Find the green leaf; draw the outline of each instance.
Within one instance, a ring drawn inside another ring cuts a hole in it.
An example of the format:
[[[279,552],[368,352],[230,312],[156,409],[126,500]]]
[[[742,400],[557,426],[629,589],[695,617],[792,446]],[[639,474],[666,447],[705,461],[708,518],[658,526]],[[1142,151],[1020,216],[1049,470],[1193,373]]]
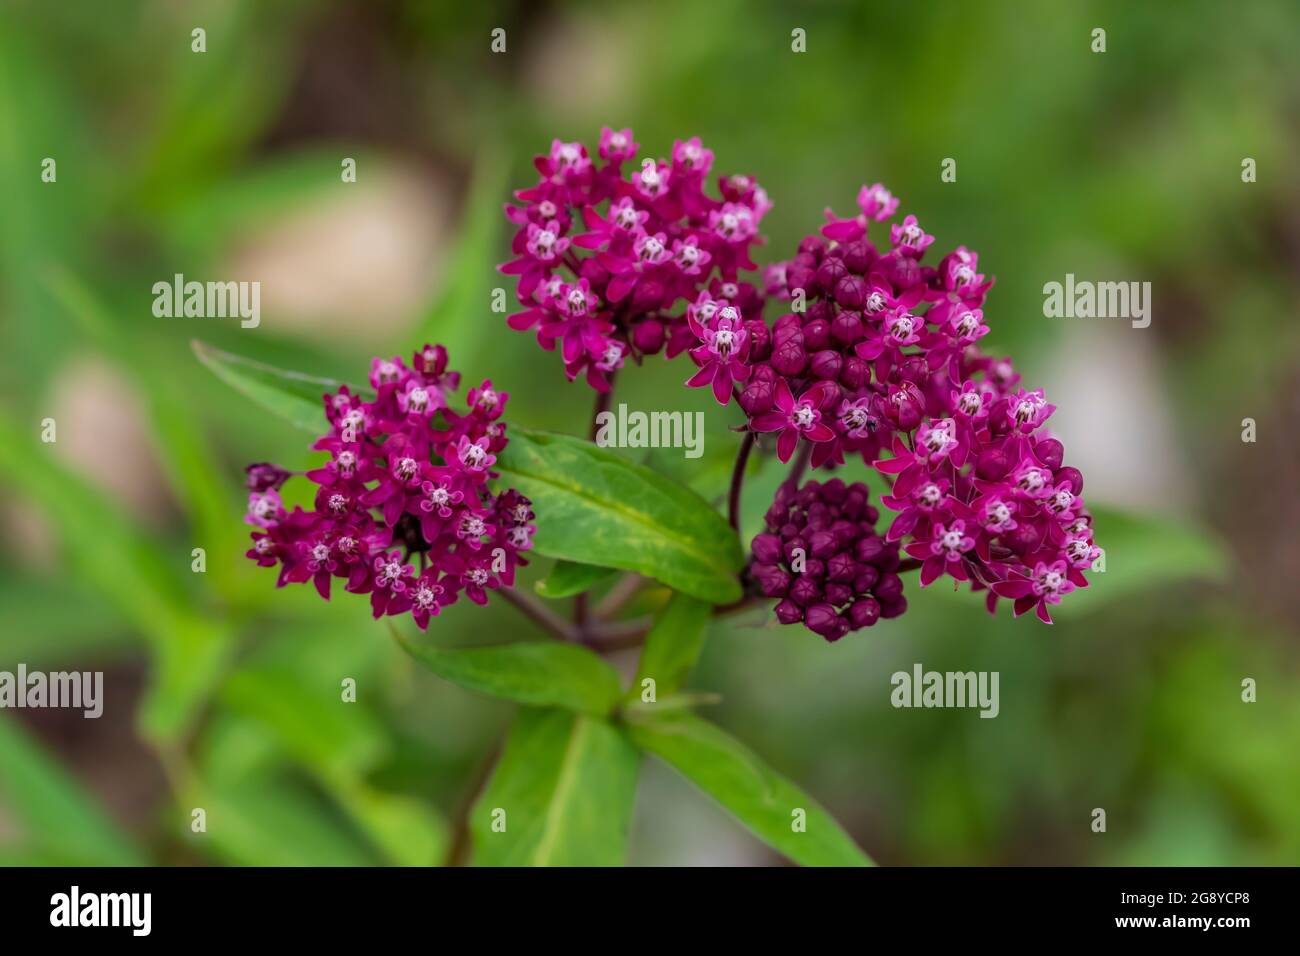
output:
[[[340,804],[390,862],[397,865],[426,866],[438,863],[446,842],[446,825],[432,808],[410,797],[374,790],[361,777],[388,753],[388,742],[379,726],[367,712],[341,701],[337,688],[314,686],[296,673],[258,668],[233,673],[221,690],[221,698],[232,713],[248,718],[261,738],[274,741],[283,751],[316,777],[321,786]]]
[[[615,573],[614,569],[575,562],[561,560],[556,562],[549,575],[534,585],[536,592],[543,597],[554,599],[564,598],[587,592],[594,586]]]
[[[334,787],[334,795],[362,827],[370,839],[391,863],[402,866],[436,866],[443,857],[448,840],[447,825],[432,809],[419,800],[405,795],[381,792],[361,784]]]
[[[188,383],[175,376],[170,359],[149,353],[155,343],[139,332],[139,326],[122,327],[122,323],[115,323],[111,312],[78,275],[62,265],[52,265],[41,271],[43,280],[52,297],[66,309],[82,335],[111,357],[125,375],[137,382],[141,396],[146,399],[154,425],[154,446],[173,492],[190,519],[195,536],[212,554],[241,550],[245,534],[229,517],[237,499],[232,499],[223,480],[223,469],[204,437],[193,390]],[[208,576],[228,600],[235,595],[234,576],[237,565],[219,561],[208,569]]]
[[[31,846],[74,865],[139,865],[142,861],[127,838],[73,778],[41,749],[21,728],[15,719],[0,712],[0,799],[19,821]]]
[[[629,724],[629,734],[636,745],[659,757],[714,799],[760,839],[802,866],[871,866],[871,861],[832,817],[809,796],[766,765],[748,749],[715,726],[691,714],[679,711],[670,714]],[[806,832],[796,832],[793,825],[797,808],[805,811]]]
[[[192,780],[179,806],[204,809],[206,818],[206,832],[191,833],[188,813],[183,822],[186,839],[203,855],[214,854],[230,864],[246,866],[369,866],[378,860],[348,821],[310,790],[293,779],[270,773],[260,773],[236,780]]]
[[[36,442],[34,428],[20,429],[0,413],[0,473],[20,493],[39,505],[59,535],[67,564],[104,598],[153,645],[155,666],[148,695],[139,715],[144,732],[156,738],[172,739],[181,734],[217,678],[232,642],[228,627],[197,612],[180,576],[189,563],[188,544],[169,556],[162,545],[140,530],[107,498],[52,458],[51,446]],[[87,528],[94,528],[96,547],[84,546]]]
[[[1105,572],[1089,572],[1089,587],[1069,594],[1059,607],[1063,620],[1076,613],[1090,613],[1118,600],[1149,592],[1152,588],[1189,580],[1223,580],[1230,566],[1227,547],[1214,533],[1190,523],[1159,515],[1130,513],[1102,506],[1092,508],[1097,545],[1105,550]]]
[[[525,708],[517,715],[504,751],[490,782],[470,813],[475,864],[493,866],[616,866],[624,864],[641,758],[620,729],[602,720],[563,711]],[[503,818],[504,829],[492,825]]]
[[[427,640],[411,640],[394,629],[394,636],[402,647],[418,661],[440,677],[466,688],[525,704],[556,707],[602,716],[610,713],[621,696],[621,684],[617,672],[586,647],[554,641],[522,642],[501,645],[458,648],[441,647]]]
[[[25,661],[30,668],[58,669],[62,666],[84,665],[89,657],[104,660],[135,653],[128,628],[119,614],[93,590],[74,578],[13,574],[0,578],[0,607],[4,607],[4,626],[0,630],[0,662]]]
[[[262,407],[295,426],[317,434],[322,432],[326,424],[323,397],[328,392],[335,392],[346,383],[286,370],[218,349],[196,339],[191,345],[197,358],[223,381]],[[369,396],[368,390],[349,386],[354,393]]]
[[[656,697],[667,697],[682,687],[701,653],[712,614],[712,606],[684,594],[675,593],[656,620],[646,639],[636,677],[629,691],[629,697],[639,697],[642,680],[649,678],[655,681]]]
[[[256,722],[302,765],[327,780],[345,780],[371,769],[387,750],[387,741],[383,731],[366,712],[342,702],[336,687],[318,692],[290,673],[245,668],[232,674],[221,689],[220,699],[231,710]]]
[[[738,538],[720,514],[689,489],[586,441],[566,436],[515,428],[510,433],[510,445],[498,456],[497,467],[505,481],[532,499],[538,515],[535,545],[538,554],[586,564],[635,571],[654,577],[675,589],[718,605],[737,600],[742,593],[736,573],[743,561]],[[267,409],[306,430],[319,432],[324,418],[320,397],[343,383],[289,372],[195,342],[195,354],[219,377]]]
[[[457,233],[459,239],[446,265],[444,283],[421,328],[420,342],[439,342],[445,346],[459,369],[473,368],[485,332],[496,335],[495,327],[481,318],[489,306],[492,289],[502,284],[495,266],[503,251],[499,240],[505,221],[501,203],[508,195],[506,164],[496,152],[486,151],[476,159],[474,176]]]
[[[724,519],[693,491],[593,444],[570,436],[512,428],[508,447],[501,452],[495,465],[505,483],[531,498],[537,515],[536,551],[544,556],[640,572],[701,600],[721,605],[738,599],[742,593],[736,573],[743,563],[738,538]]]

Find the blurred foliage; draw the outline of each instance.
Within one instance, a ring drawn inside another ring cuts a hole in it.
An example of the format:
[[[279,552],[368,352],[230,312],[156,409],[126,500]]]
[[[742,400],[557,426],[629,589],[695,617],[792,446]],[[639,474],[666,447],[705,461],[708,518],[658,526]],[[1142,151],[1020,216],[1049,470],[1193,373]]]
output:
[[[880,863],[1295,863],[1300,857],[1300,705],[1296,636],[1295,449],[1282,439],[1295,414],[1300,197],[1289,168],[1300,144],[1300,84],[1293,63],[1300,9],[1291,3],[875,4],[343,2],[14,0],[0,8],[0,397],[0,667],[105,669],[108,705],[97,722],[44,712],[0,712],[0,862],[18,863],[422,864],[461,854],[461,823],[515,706],[468,692],[418,668],[359,604],[284,589],[245,559],[241,465],[270,458],[295,469],[311,460],[303,435],[205,373],[189,340],[322,377],[360,379],[369,355],[406,353],[429,337],[446,343],[468,382],[490,377],[511,392],[510,421],[526,427],[582,434],[591,396],[486,307],[508,233],[488,215],[554,136],[592,141],[601,125],[632,126],[647,152],[664,155],[676,136],[702,135],[722,170],[756,174],[774,199],[767,260],[783,259],[829,205],[846,212],[861,182],[884,181],[945,245],[969,244],[999,279],[988,304],[992,350],[1015,355],[1028,380],[1045,385],[1069,330],[1041,319],[1041,283],[1069,272],[1156,279],[1159,313],[1146,342],[1191,488],[1159,517],[1136,518],[1123,499],[1098,512],[1109,568],[1050,628],[984,614],[970,595],[913,594],[908,615],[829,647],[801,630],[768,626],[760,613],[711,626],[690,688],[722,695],[702,712],[729,732],[659,729],[664,759],[732,789],[730,810],[756,830],[772,823],[744,797],[795,779]],[[505,750],[574,748],[581,787],[557,794],[555,778],[516,779],[540,823],[520,861],[612,862],[626,840],[634,863],[779,860],[651,764],[632,820],[590,818],[597,855],[574,860],[548,806],[626,792],[636,764],[627,740],[588,718],[521,713]],[[267,308],[261,326],[152,317],[151,285],[172,275],[254,277],[271,251],[315,254],[300,282],[332,290],[335,272],[386,268],[405,227],[367,205],[366,245],[330,251],[340,194],[410,181],[429,202],[429,263],[395,321],[381,323],[367,298],[342,303],[346,323]],[[707,412],[706,456],[690,468],[660,450],[644,460],[716,502],[736,445],[734,413],[681,386],[682,367],[656,361],[621,378],[619,400]],[[889,674],[919,660],[929,669],[1001,671],[1001,716],[889,707]],[[508,605],[450,608],[437,623],[437,642],[458,647],[538,636]],[[751,534],[783,473],[756,456],[744,500]],[[1237,440],[1245,415],[1262,422],[1257,446]],[[358,184],[340,185],[339,160],[357,158]],[[1092,27],[1108,29],[1107,53],[1088,51]],[[940,160],[958,158],[958,182],[940,183]],[[1091,808],[1107,808],[1108,833],[1089,831]],[[59,443],[38,440],[46,416],[58,417]],[[488,32],[507,29],[508,53],[490,53]],[[1259,182],[1240,182],[1242,157],[1258,160]],[[1240,702],[1244,677],[1259,681],[1259,703]],[[57,159],[58,183],[41,183],[42,158]],[[808,53],[790,52],[792,28],[806,29]],[[194,27],[207,29],[207,53],[190,52]],[[340,702],[342,679],[356,680],[357,703]],[[206,549],[206,573],[190,573],[193,548]],[[207,833],[191,831],[193,808],[206,809]],[[1096,389],[1124,384],[1101,366]],[[664,647],[670,662],[699,649]]]

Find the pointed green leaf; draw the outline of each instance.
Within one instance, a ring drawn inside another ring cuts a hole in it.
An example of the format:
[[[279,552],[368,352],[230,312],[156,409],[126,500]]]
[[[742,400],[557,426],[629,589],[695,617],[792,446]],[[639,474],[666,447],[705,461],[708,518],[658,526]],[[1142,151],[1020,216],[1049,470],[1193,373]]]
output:
[[[561,560],[556,562],[549,575],[534,585],[536,592],[541,596],[553,599],[564,598],[587,592],[594,586],[614,574],[614,569]]]
[[[563,711],[521,708],[490,783],[470,813],[475,864],[489,866],[617,866],[624,863],[635,797],[640,756],[621,730],[602,720]]]
[[[710,605],[684,594],[675,593],[660,613],[646,639],[636,677],[629,691],[629,696],[639,698],[643,679],[651,678],[655,681],[656,698],[663,698],[674,693],[683,686],[703,649],[707,628],[712,616],[712,609]]]
[[[597,715],[609,714],[621,695],[621,684],[617,672],[586,647],[554,641],[521,642],[502,645],[456,648],[441,647],[426,638],[417,640],[408,638],[394,630],[396,640],[415,659],[437,675],[468,689],[526,704],[557,707]]]
[[[21,429],[0,413],[0,476],[42,509],[59,536],[68,563],[89,586],[96,588],[121,616],[152,642],[155,655],[150,691],[140,712],[140,722],[148,735],[171,739],[182,733],[219,674],[232,639],[226,626],[197,612],[177,570],[188,565],[188,550],[169,557],[163,545],[134,525],[111,501],[52,457],[51,446],[36,441],[34,428]],[[84,547],[86,528],[95,528],[96,547]]]
[[[639,747],[658,756],[719,803],[756,836],[801,866],[864,866],[872,863],[840,826],[819,804],[788,780],[764,764],[756,755],[716,726],[689,713],[679,711],[629,724],[629,736]],[[804,832],[796,831],[797,810],[803,810]]]
[[[126,837],[70,774],[44,753],[39,744],[25,733],[14,718],[0,712],[0,803],[16,817],[30,844],[75,865],[139,865],[142,861]]]
[[[213,855],[230,864],[244,866],[369,866],[378,860],[362,836],[306,786],[292,777],[266,772],[235,780],[192,778],[179,804],[185,812],[183,831],[188,842],[202,855]],[[199,833],[190,832],[190,807],[204,809],[206,830]]]
[[[736,573],[743,563],[738,538],[725,520],[703,499],[689,489],[590,442],[563,435],[511,428],[509,446],[499,454],[495,468],[501,473],[503,485],[514,487],[532,500],[537,517],[536,551],[546,556],[639,572],[702,600],[721,605],[738,599],[741,591]]]
[[[323,432],[326,423],[322,396],[336,390],[346,383],[287,370],[218,349],[195,339],[191,346],[199,360],[223,381],[262,407],[295,426],[317,434]],[[349,386],[356,394],[368,395],[368,390]]]
[[[441,817],[422,801],[405,795],[382,792],[360,783],[334,785],[330,790],[362,828],[371,841],[392,864],[403,866],[432,866],[441,862],[448,840],[447,826]]]

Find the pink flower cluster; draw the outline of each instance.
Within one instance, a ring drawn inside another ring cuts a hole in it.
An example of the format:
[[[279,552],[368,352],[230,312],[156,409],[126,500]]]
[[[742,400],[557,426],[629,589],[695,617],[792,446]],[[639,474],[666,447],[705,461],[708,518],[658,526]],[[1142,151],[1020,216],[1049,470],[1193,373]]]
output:
[[[366,399],[345,387],[323,399],[329,430],[312,448],[329,453],[329,460],[305,475],[318,486],[313,510],[286,509],[278,492],[291,473],[267,463],[248,466],[249,523],[256,527],[248,557],[265,567],[280,567],[278,586],[311,580],[322,597],[329,599],[332,579],[343,579],[346,591],[370,595],[374,617],[410,613],[421,628],[463,592],[477,604],[486,604],[488,590],[513,583],[516,566],[527,564],[521,554],[531,547],[533,513],[528,499],[511,490],[495,496],[486,488],[496,456],[507,444],[502,415],[508,396],[487,382],[469,391],[467,412],[452,411],[446,396],[458,386],[459,374],[448,371],[445,348],[426,345],[407,366],[400,358],[373,360],[370,378],[375,397]]]
[[[606,392],[610,377],[628,359],[666,350],[670,358],[698,342],[691,317],[667,315],[679,302],[696,303],[720,299],[757,317],[762,305],[756,288],[739,280],[740,271],[757,269],[750,257],[750,246],[760,241],[758,226],[771,205],[764,191],[747,175],[720,178],[718,199],[703,192],[714,156],[697,138],[675,142],[670,160],[635,159],[638,148],[630,129],[602,131],[596,159],[583,144],[553,141],[549,154],[534,159],[541,180],[534,187],[515,193],[522,205],[506,205],[506,216],[519,227],[512,242],[513,259],[499,267],[504,274],[517,276],[517,296],[524,309],[507,320],[512,329],[533,330],[545,350],[560,349],[568,379],[584,374],[591,387]]]
[[[878,183],[859,192],[859,215],[839,219],[828,210],[822,236],[806,237],[793,260],[768,268],[767,293],[794,303],[796,310],[777,318],[768,337],[752,330],[728,358],[727,375],[746,384],[737,398],[754,432],[775,434],[778,457],[788,461],[802,441],[810,447],[812,467],[835,467],[857,454],[894,482],[881,502],[899,513],[885,535],[920,563],[922,587],[944,575],[987,591],[990,612],[999,596],[1011,599],[1015,616],[1031,609],[1050,624],[1049,608],[1073,589],[1088,586],[1084,573],[1100,554],[1082,498],[1082,474],[1063,464],[1064,446],[1044,428],[1054,409],[1041,390],[1025,390],[1009,361],[985,357],[975,345],[989,330],[981,308],[992,282],[978,271],[978,255],[962,246],[944,256],[935,267],[921,262],[933,239],[911,215],[889,228],[889,244],[883,252],[867,237],[868,224],[892,218],[899,202]],[[721,309],[701,323],[703,333],[735,342],[741,334]]]

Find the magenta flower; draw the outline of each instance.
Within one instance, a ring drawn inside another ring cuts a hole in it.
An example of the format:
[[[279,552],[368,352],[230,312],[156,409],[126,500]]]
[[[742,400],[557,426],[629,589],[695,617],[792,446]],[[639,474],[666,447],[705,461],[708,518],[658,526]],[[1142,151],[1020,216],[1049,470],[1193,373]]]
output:
[[[262,492],[254,491],[249,494],[247,515],[245,520],[256,527],[263,528],[275,527],[286,514],[279,494],[274,488]]]
[[[421,629],[464,590],[475,603],[483,603],[487,591],[512,583],[535,530],[530,501],[511,489],[495,496],[487,488],[493,463],[507,443],[502,415],[509,396],[487,380],[469,391],[467,410],[458,413],[447,407],[446,393],[458,387],[459,375],[448,370],[445,348],[425,346],[408,365],[399,358],[374,360],[370,377],[376,393],[370,400],[343,388],[323,401],[328,432],[312,446],[330,459],[304,475],[317,486],[315,510],[286,513],[277,490],[290,474],[267,463],[249,467],[249,522],[256,527],[247,556],[261,567],[280,567],[277,586],[311,581],[322,597],[329,599],[333,578],[344,579],[347,592],[370,595],[374,616],[410,613]],[[561,147],[546,163],[564,184],[584,177],[581,156]]]
[[[778,432],[777,443],[777,453],[780,461],[788,462],[801,436],[813,442],[828,442],[835,438],[835,432],[822,421],[821,405],[834,395],[833,383],[819,382],[812,386],[796,400],[792,395],[785,379],[778,379],[773,396],[774,411],[763,414],[751,421],[751,428],[759,432]]]
[[[864,185],[858,194],[857,201],[860,211],[858,216],[848,219],[837,219],[828,207],[825,214],[830,224],[822,228],[822,234],[828,238],[843,242],[852,242],[866,235],[868,222],[873,220],[879,222],[886,221],[894,215],[900,202],[884,187],[878,183],[869,187]]]
[[[1057,560],[1050,565],[1039,560],[1031,575],[1018,574],[1010,579],[994,583],[991,590],[999,596],[1014,600],[1013,615],[1017,617],[1033,607],[1037,615],[1044,623],[1053,623],[1048,606],[1060,603],[1062,596],[1074,590],[1076,586],[1068,576],[1066,562]]]
[[[731,401],[733,382],[745,382],[751,373],[746,363],[749,346],[749,334],[741,323],[739,310],[725,304],[715,315],[710,324],[700,324],[691,319],[691,326],[704,344],[690,351],[692,359],[700,366],[699,371],[686,382],[688,387],[712,386],[714,396],[718,403],[724,405]]]
[[[472,441],[468,435],[461,435],[456,448],[456,460],[465,471],[475,473],[484,472],[494,464],[496,460],[495,456],[490,453],[490,440],[485,436]]]
[[[522,205],[506,205],[506,216],[518,228],[511,245],[514,258],[499,267],[503,273],[518,276],[517,295],[523,309],[508,317],[509,326],[520,331],[535,330],[542,348],[561,351],[566,377],[572,381],[583,375],[594,390],[605,391],[614,372],[630,360],[640,363],[645,356],[664,350],[669,359],[700,344],[680,309],[719,288],[733,288],[732,294],[712,293],[740,308],[742,323],[752,320],[761,325],[762,292],[740,276],[756,269],[749,249],[761,240],[758,227],[772,203],[751,176],[725,177],[718,181],[721,199],[707,195],[704,185],[715,157],[697,138],[675,141],[669,162],[645,157],[637,168],[622,168],[638,149],[631,130],[602,129],[596,161],[575,144],[554,143],[550,153],[534,162],[542,178],[535,186],[515,194]],[[708,373],[707,384],[715,383],[716,371]]]
[[[926,248],[933,243],[934,237],[926,233],[920,226],[915,216],[910,214],[904,218],[902,223],[891,226],[890,235],[891,243],[897,252],[910,258],[919,258]]]
[[[615,164],[620,163],[634,156],[638,148],[630,128],[615,131],[608,127],[604,127],[601,132],[599,147],[598,151],[601,158]]]
[[[969,581],[969,575],[963,565],[963,555],[975,548],[976,540],[967,534],[964,520],[958,519],[948,524],[934,522],[930,542],[914,541],[905,547],[906,552],[913,557],[923,560],[920,577],[921,587],[927,586],[943,574],[949,574],[958,582]]]
[[[754,431],[779,431],[780,458],[792,454],[802,427],[824,418],[834,438],[814,444],[811,467],[834,467],[859,454],[892,485],[881,501],[897,513],[884,539],[901,543],[920,566],[924,585],[945,574],[987,593],[990,611],[1001,594],[1039,588],[1018,605],[1018,614],[1039,600],[1044,609],[1068,591],[1088,586],[1084,574],[1100,554],[1082,498],[1082,474],[1064,463],[1064,446],[1045,431],[1054,408],[1040,390],[1023,388],[1010,360],[982,355],[977,345],[987,334],[985,298],[994,281],[980,272],[977,253],[960,246],[931,267],[922,261],[933,239],[912,215],[890,228],[889,249],[878,249],[867,235],[869,223],[893,216],[898,203],[879,184],[861,190],[858,217],[839,219],[829,212],[821,236],[805,237],[793,258],[766,270],[765,294],[779,300],[804,299],[803,313],[785,313],[763,330],[745,323],[751,336],[750,373],[738,400]],[[778,620],[809,620],[808,613],[796,614],[794,584],[769,569],[755,583],[785,594],[777,608]],[[815,384],[825,395],[795,411],[794,395],[806,396]],[[823,608],[810,618],[820,626],[833,627]],[[761,353],[756,344],[765,329],[769,340]]]

